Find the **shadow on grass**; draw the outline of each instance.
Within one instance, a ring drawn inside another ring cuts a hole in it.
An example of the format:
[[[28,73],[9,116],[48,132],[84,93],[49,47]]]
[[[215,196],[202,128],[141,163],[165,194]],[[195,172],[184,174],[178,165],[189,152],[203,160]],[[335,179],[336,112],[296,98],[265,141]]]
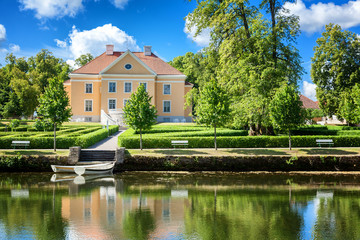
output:
[[[289,154],[283,151],[267,149],[233,149],[229,150],[223,150],[225,153],[225,151],[231,153],[247,155],[289,155]]]
[[[306,152],[306,154],[311,155],[347,155],[357,155],[358,153],[358,152],[347,150],[334,149],[328,148],[320,148],[316,149],[302,149],[300,150]]]
[[[153,150],[154,153],[162,154],[167,155],[209,155],[209,153],[205,151],[194,150],[190,149],[166,149],[162,150]]]
[[[56,151],[58,152],[48,151],[44,151],[20,150],[4,150],[6,151],[1,151],[0,154],[5,155],[39,155],[67,155],[62,152]]]

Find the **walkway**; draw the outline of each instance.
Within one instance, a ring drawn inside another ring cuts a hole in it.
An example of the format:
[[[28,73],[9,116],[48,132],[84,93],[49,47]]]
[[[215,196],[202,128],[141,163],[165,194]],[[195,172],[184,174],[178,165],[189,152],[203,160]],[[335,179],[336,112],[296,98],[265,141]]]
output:
[[[115,150],[117,147],[118,141],[118,137],[122,132],[123,134],[124,130],[120,130],[120,131],[108,137],[88,148],[86,149],[101,150]]]

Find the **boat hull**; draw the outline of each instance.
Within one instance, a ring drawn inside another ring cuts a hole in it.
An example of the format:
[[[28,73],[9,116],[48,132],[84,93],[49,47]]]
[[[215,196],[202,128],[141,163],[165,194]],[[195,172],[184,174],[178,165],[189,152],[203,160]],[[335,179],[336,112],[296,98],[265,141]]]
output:
[[[67,173],[75,173],[79,175],[88,174],[111,174],[115,165],[115,161],[111,163],[96,164],[90,165],[85,165],[67,166],[55,165],[51,165],[52,170],[57,173],[62,173],[60,172]]]

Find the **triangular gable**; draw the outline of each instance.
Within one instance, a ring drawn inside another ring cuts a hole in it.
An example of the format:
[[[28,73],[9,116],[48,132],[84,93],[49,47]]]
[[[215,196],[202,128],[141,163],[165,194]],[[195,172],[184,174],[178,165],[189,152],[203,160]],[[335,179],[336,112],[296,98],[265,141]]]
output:
[[[156,75],[156,73],[142,61],[130,51],[128,50],[120,56],[103,70],[99,73],[102,74],[145,74]],[[128,70],[124,68],[124,65],[129,63],[132,65],[132,69]]]

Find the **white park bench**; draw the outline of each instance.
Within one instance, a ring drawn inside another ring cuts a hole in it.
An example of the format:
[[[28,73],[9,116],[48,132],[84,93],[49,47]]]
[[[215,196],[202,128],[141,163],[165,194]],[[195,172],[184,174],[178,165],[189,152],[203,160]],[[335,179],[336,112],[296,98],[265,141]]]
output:
[[[331,145],[335,145],[334,144],[332,139],[316,139],[317,146],[318,144],[321,149],[321,145],[328,145],[330,147]]]
[[[171,142],[172,146],[174,146],[175,149],[175,146],[188,146],[188,140],[172,140]]]
[[[12,145],[14,148],[14,150],[17,146],[19,147],[23,147],[27,148],[30,144],[30,141],[12,141],[11,147]]]

